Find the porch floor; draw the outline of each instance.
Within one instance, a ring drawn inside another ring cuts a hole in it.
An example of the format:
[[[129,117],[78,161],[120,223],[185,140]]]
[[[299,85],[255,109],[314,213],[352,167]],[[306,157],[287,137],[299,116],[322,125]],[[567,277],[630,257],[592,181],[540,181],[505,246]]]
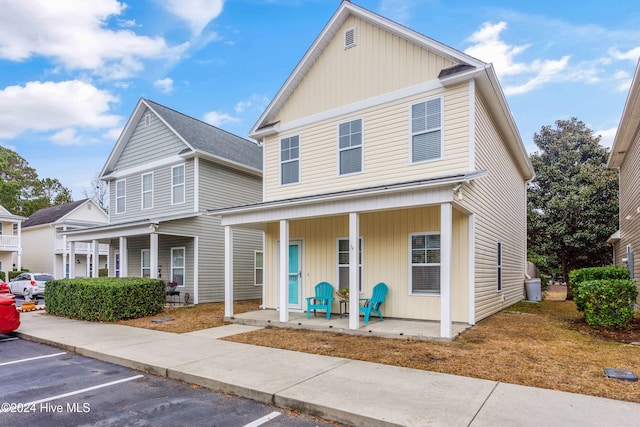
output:
[[[304,312],[289,312],[289,322],[279,322],[279,312],[272,309],[266,309],[236,314],[230,318],[225,316],[224,320],[234,323],[262,327],[270,326],[284,328],[304,329],[367,336],[402,339],[412,338],[418,340],[450,341],[471,326],[465,323],[452,323],[452,338],[440,338],[440,321],[428,321],[387,318],[382,321],[377,317],[371,317],[368,324],[364,324],[361,315],[359,323],[359,329],[355,330],[349,329],[349,320],[347,315],[340,316],[336,313],[332,313],[331,320],[326,320],[326,313],[318,312],[315,318],[312,314],[309,320]]]

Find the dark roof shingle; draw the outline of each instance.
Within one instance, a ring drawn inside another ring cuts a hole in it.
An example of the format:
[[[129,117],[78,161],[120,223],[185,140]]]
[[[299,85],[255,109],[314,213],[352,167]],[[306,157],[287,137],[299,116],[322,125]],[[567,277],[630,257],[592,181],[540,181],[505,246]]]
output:
[[[22,228],[25,228],[38,225],[54,223],[67,214],[88,200],[87,198],[80,200],[60,205],[42,209],[29,216],[27,220],[22,223]]]

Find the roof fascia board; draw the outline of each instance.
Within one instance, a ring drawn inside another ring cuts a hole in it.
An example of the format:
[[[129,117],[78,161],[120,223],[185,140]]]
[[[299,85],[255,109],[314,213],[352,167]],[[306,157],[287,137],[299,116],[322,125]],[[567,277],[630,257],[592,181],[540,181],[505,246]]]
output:
[[[174,155],[174,156],[163,158],[155,161],[124,169],[114,171],[108,175],[103,176],[102,179],[108,180],[111,179],[118,179],[138,174],[152,170],[155,170],[161,167],[166,166],[172,164],[179,163],[184,161],[185,157],[180,155]]]
[[[640,118],[640,59],[637,64],[634,76],[627,97],[620,121],[609,156],[607,167],[612,169],[619,168],[623,162],[626,153],[638,134]]]
[[[216,163],[261,177],[263,174],[262,170],[250,167],[241,163],[237,162],[218,156],[212,154],[201,150],[196,150],[193,152],[188,152],[180,156],[185,159],[187,159],[195,157],[199,157],[205,160],[209,160]]]
[[[105,179],[105,174],[107,170],[111,169],[112,165],[114,165],[119,157],[124,147],[126,141],[129,139],[135,128],[135,125],[139,120],[142,114],[142,108],[145,103],[143,103],[143,98],[140,98],[115,144],[111,151],[109,156],[99,174],[100,179]]]

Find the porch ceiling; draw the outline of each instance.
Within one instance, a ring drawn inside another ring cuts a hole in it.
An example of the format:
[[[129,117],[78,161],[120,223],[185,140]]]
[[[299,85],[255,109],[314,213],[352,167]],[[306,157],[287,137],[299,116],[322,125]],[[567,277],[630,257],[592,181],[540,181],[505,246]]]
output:
[[[240,225],[247,226],[253,226],[275,221],[348,214],[352,212],[370,212],[454,202],[454,187],[459,184],[473,180],[488,175],[486,170],[467,172],[466,173],[415,181],[366,188],[262,203],[234,208],[222,209],[209,211],[210,215],[221,217],[221,225],[226,226]]]

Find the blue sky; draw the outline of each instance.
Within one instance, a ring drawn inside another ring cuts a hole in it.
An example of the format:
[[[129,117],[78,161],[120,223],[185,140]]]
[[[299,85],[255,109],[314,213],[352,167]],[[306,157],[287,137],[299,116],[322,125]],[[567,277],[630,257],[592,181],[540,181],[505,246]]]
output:
[[[101,168],[140,97],[145,97],[244,137],[340,4],[339,0],[95,0],[0,0],[0,119],[0,144],[18,152],[42,177],[58,178],[78,200]],[[475,1],[449,0],[353,0],[357,4],[484,61],[493,63],[527,150],[534,151],[532,136],[543,126],[575,116],[602,137],[602,145],[611,146],[640,52],[640,6],[636,0]]]

